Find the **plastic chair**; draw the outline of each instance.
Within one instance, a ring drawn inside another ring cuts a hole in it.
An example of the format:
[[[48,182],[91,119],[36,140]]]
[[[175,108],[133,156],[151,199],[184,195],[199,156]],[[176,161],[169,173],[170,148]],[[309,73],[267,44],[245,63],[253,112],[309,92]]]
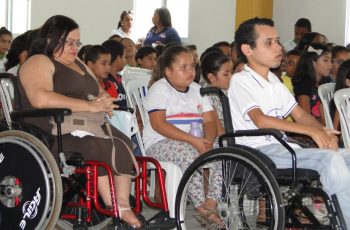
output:
[[[335,92],[334,97],[335,104],[338,112],[339,114],[340,120],[341,132],[344,144],[344,147],[348,149],[350,148],[350,97],[350,88],[345,88],[347,89],[342,89]]]
[[[144,78],[142,79],[131,79],[124,85],[127,96],[128,101],[135,110],[138,109],[141,115],[143,125],[145,125],[149,120],[148,114],[143,105],[143,101],[148,91],[148,87],[149,79]],[[161,166],[166,173],[165,185],[169,210],[170,217],[173,218],[175,217],[175,202],[176,194],[178,186],[183,174],[182,170],[176,165],[171,162],[160,161]],[[143,156],[146,156],[141,136],[141,132],[137,129],[136,135],[139,142],[140,146]],[[136,120],[136,114],[135,117]]]
[[[323,105],[323,108],[325,117],[326,127],[330,129],[333,129],[333,122],[332,117],[331,117],[329,108],[330,102],[333,98],[334,95],[335,83],[327,83],[320,85],[318,88],[318,93]]]
[[[136,79],[148,79],[148,82],[151,78],[151,71],[147,69],[136,68],[129,67],[125,69],[124,69],[122,73],[122,83],[125,89],[125,85],[129,80]]]

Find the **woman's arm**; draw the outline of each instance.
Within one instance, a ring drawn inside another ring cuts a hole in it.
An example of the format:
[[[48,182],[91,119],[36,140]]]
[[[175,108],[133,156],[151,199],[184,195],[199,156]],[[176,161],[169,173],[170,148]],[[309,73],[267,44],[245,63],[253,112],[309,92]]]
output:
[[[55,69],[53,63],[49,59],[49,58],[43,55],[35,55],[27,60],[20,69],[19,75],[20,77],[20,81],[24,89],[29,101],[33,107],[38,109],[49,108],[66,108],[70,109],[74,112],[106,112],[111,111],[114,107],[112,100],[106,97],[91,101],[87,101],[68,97],[54,92],[53,89],[53,76]]]
[[[169,139],[170,139],[187,142],[194,146],[200,153],[203,153],[207,151],[207,145],[211,145],[211,142],[203,138],[201,138],[195,137],[183,131],[171,124],[166,121],[166,115],[165,110],[158,110],[160,111],[156,111],[149,113],[150,122],[152,127],[155,131]],[[209,131],[207,135],[211,135]]]
[[[301,95],[297,97],[298,103],[301,108],[308,113],[311,114],[310,105],[310,97],[307,95]]]

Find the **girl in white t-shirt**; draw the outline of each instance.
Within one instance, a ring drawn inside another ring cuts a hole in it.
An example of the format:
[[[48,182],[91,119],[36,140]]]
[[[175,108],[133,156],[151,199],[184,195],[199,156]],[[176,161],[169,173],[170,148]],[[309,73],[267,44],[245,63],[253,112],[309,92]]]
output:
[[[214,140],[216,136],[216,125],[213,113],[213,109],[207,97],[202,97],[199,92],[200,86],[193,82],[195,75],[195,64],[193,56],[190,50],[182,46],[177,45],[169,47],[165,50],[158,60],[157,65],[157,72],[160,76],[160,80],[156,81],[151,87],[145,101],[145,108],[148,112],[150,118],[144,129],[143,136],[147,155],[151,156],[160,161],[170,161],[179,166],[184,171],[188,168],[191,163],[200,155],[212,149]],[[221,171],[217,165],[213,165],[211,169],[208,192],[204,191],[203,175],[199,173],[195,174],[189,186],[189,195],[198,213],[211,222],[222,223],[219,217],[216,213],[217,201],[220,197],[221,191]],[[189,134],[190,128],[190,123],[194,121],[199,122],[203,132],[203,137],[197,137]]]

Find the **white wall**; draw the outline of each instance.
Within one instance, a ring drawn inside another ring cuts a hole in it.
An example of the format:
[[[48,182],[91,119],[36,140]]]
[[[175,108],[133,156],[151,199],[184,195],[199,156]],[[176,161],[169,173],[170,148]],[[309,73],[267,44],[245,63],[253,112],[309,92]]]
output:
[[[81,40],[83,44],[100,44],[107,39],[111,34],[112,29],[117,26],[121,12],[133,8],[133,1],[128,1],[105,0],[99,1],[93,0],[31,0],[31,28],[36,28],[40,26],[50,17],[54,15],[61,14],[72,18],[78,23],[81,30]]]
[[[294,25],[297,20],[302,17],[308,18],[312,24],[312,30],[326,35],[329,41],[344,46],[345,40],[346,0],[274,0],[273,13],[273,18],[280,35],[282,43],[294,37]]]
[[[133,9],[133,0],[123,0],[118,1],[114,0],[91,1],[83,0],[31,0],[31,29],[39,27],[51,16],[58,14],[62,14],[71,17],[79,24],[81,31],[81,41],[85,44],[100,44],[109,37],[112,30],[117,24],[120,14],[123,10]],[[186,43],[191,43],[196,44],[200,53],[216,42],[226,40],[229,42],[233,41],[235,28],[235,6],[236,0],[221,0],[219,5],[217,1],[207,0],[190,0],[189,37]],[[183,12],[172,12],[172,14],[180,14]]]
[[[236,0],[222,0],[218,1],[208,0],[190,0],[189,29],[189,43],[193,43],[197,45],[199,53],[200,53],[210,46],[219,41],[227,41],[231,43],[234,39],[235,26],[236,6]]]

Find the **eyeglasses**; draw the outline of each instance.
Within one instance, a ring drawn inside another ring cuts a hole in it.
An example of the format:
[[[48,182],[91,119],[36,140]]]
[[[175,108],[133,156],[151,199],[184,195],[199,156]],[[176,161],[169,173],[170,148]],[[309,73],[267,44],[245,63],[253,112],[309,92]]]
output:
[[[82,45],[83,44],[79,41],[78,41],[69,40],[65,41],[65,44],[71,48],[76,47],[76,48],[80,48]]]
[[[185,64],[178,66],[178,70],[183,71],[190,70],[194,70],[196,65],[197,64],[192,63],[194,64]]]

